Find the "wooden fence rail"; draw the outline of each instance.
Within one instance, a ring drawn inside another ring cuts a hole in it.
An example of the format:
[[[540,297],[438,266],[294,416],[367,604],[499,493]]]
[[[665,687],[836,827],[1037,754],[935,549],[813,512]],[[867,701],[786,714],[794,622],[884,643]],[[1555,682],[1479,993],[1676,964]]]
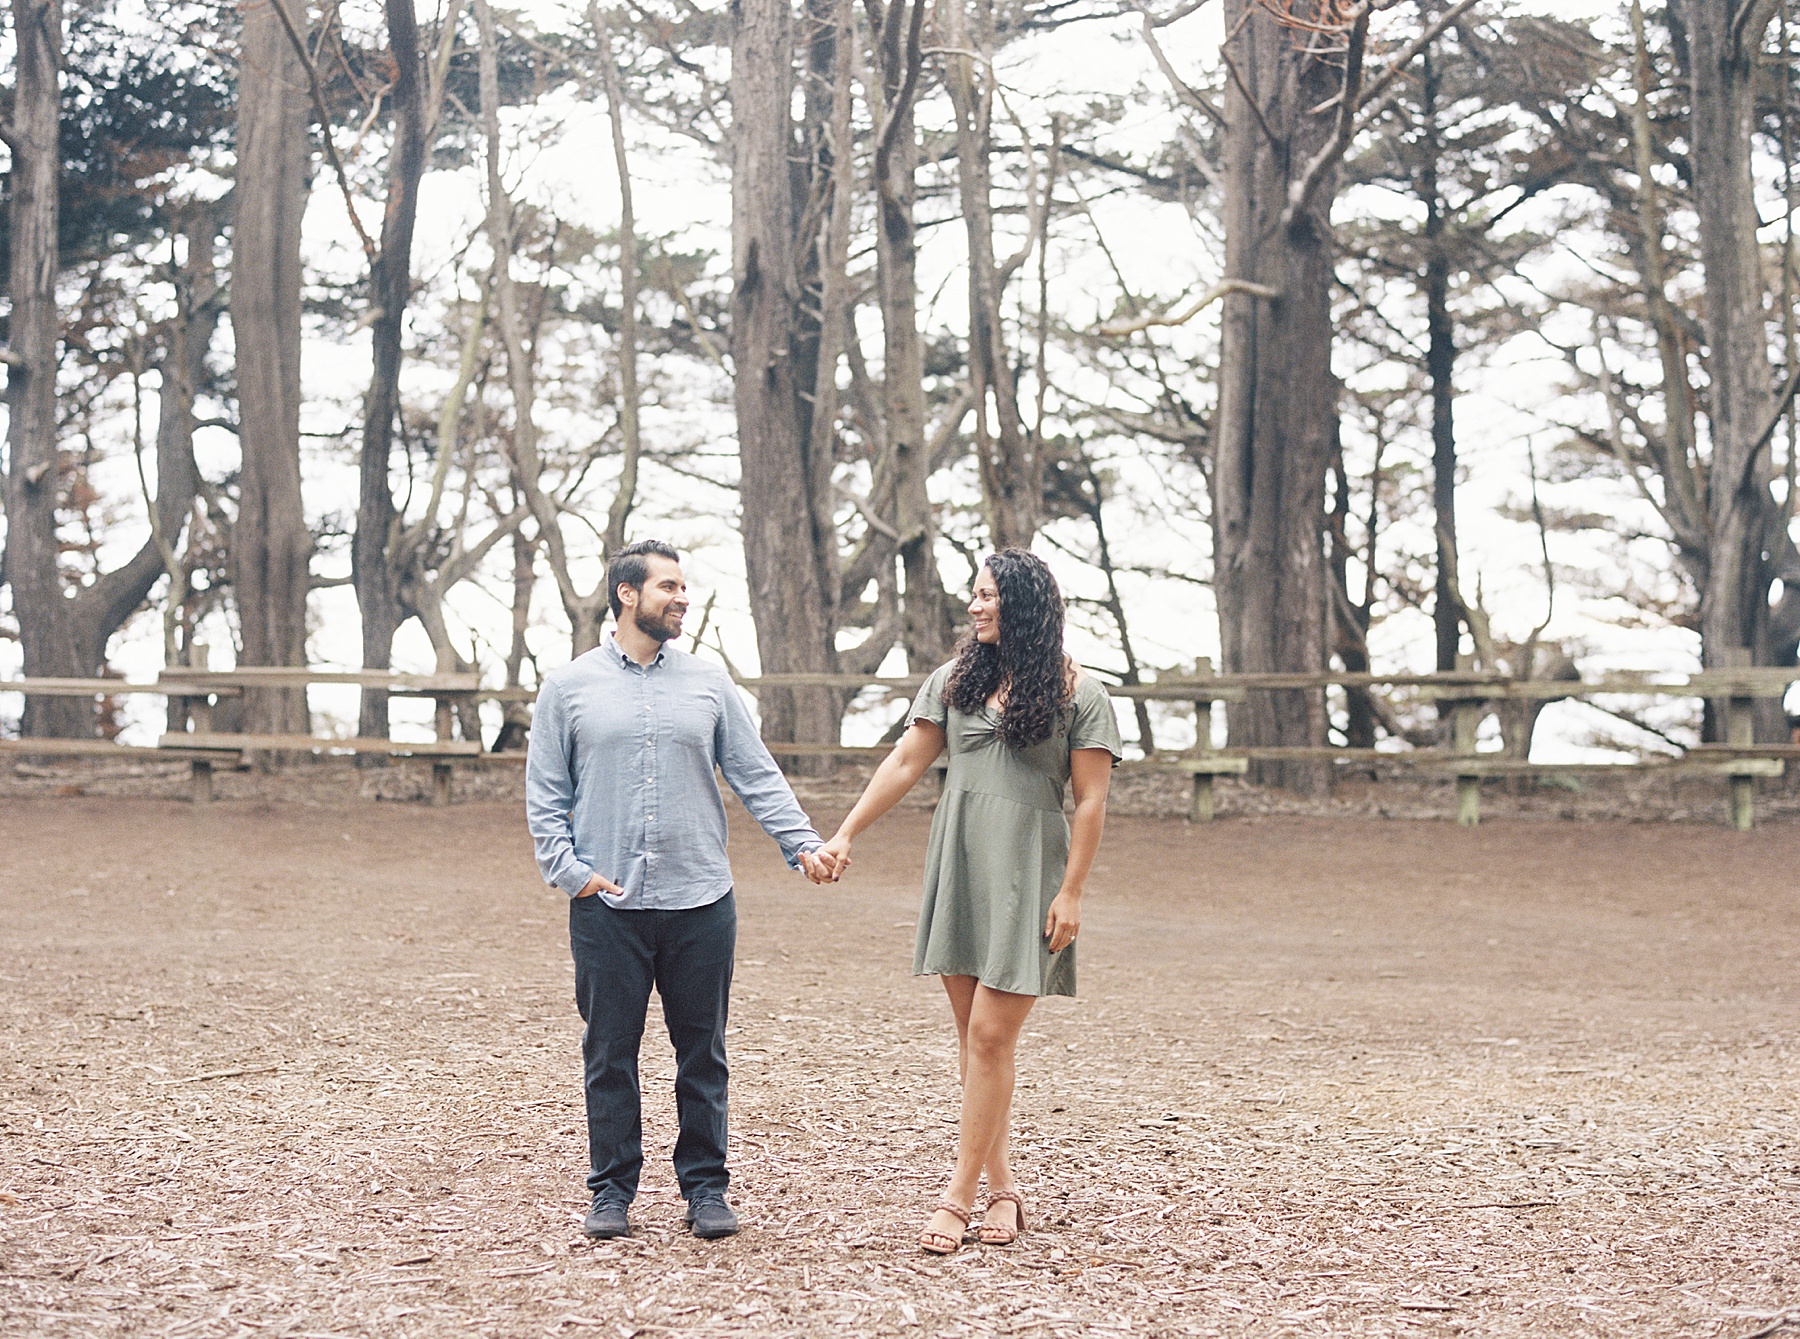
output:
[[[1730,822],[1741,830],[1753,826],[1756,779],[1781,776],[1789,760],[1800,760],[1800,743],[1756,745],[1752,733],[1755,701],[1782,698],[1800,678],[1800,668],[1752,667],[1746,663],[1689,674],[1613,673],[1582,681],[1509,679],[1471,670],[1429,674],[1336,673],[1204,675],[1133,685],[1107,685],[1109,695],[1123,700],[1191,702],[1202,715],[1199,746],[1184,754],[1154,754],[1129,765],[1186,774],[1192,778],[1192,817],[1205,822],[1213,815],[1213,778],[1244,773],[1254,762],[1295,761],[1350,765],[1388,765],[1455,777],[1458,822],[1477,824],[1483,779],[1617,773],[1723,777],[1728,782]],[[237,762],[247,753],[335,753],[431,758],[434,802],[448,803],[456,763],[520,763],[522,753],[484,753],[480,741],[454,739],[455,707],[483,701],[530,702],[533,689],[483,687],[474,674],[430,674],[249,667],[224,672],[195,668],[166,671],[153,683],[97,679],[0,679],[0,695],[87,697],[151,694],[184,701],[190,730],[165,734],[156,747],[130,747],[102,740],[0,739],[0,754],[155,757],[190,761],[195,802],[210,801],[215,762]],[[1540,764],[1477,751],[1476,730],[1490,703],[1609,696],[1699,697],[1713,701],[1722,715],[1727,743],[1696,746],[1679,757],[1634,763]],[[1450,747],[1408,750],[1276,747],[1212,749],[1205,717],[1213,703],[1242,702],[1253,692],[1333,689],[1399,689],[1438,703],[1450,715]],[[259,689],[310,687],[316,685],[368,688],[435,700],[435,739],[427,741],[232,734],[213,730],[211,712],[219,700]],[[752,695],[770,689],[832,688],[854,694],[878,688],[890,699],[914,694],[925,676],[782,674],[737,680]],[[771,742],[771,751],[782,757],[827,756],[858,760],[879,759],[889,748]]]

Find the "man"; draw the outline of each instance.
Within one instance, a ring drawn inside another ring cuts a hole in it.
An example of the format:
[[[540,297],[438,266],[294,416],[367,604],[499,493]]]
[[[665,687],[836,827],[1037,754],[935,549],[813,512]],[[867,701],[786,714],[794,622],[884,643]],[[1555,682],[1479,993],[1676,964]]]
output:
[[[543,678],[530,734],[526,786],[528,824],[543,877],[570,896],[571,941],[581,1018],[592,1202],[582,1230],[599,1239],[626,1235],[643,1159],[637,1062],[651,987],[657,988],[676,1057],[679,1136],[672,1155],[690,1227],[703,1239],[736,1233],[738,1220],[726,1201],[727,1069],[724,1041],[736,927],[724,808],[714,777],[715,766],[793,866],[817,882],[828,881],[835,866],[812,853],[823,844],[764,745],[736,687],[722,669],[675,648],[689,601],[677,549],[648,540],[624,548],[613,558],[606,577],[616,629],[598,647]]]

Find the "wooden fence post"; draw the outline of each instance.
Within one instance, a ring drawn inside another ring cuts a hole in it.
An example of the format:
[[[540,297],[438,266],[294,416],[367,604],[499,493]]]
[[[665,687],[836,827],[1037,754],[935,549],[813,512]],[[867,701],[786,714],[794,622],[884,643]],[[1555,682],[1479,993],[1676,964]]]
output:
[[[1483,705],[1480,699],[1455,699],[1452,704],[1452,751],[1459,756],[1472,756],[1476,753],[1477,735]],[[1478,826],[1480,819],[1480,775],[1459,772],[1456,779],[1457,793],[1457,823],[1462,826]],[[1458,655],[1457,664],[1458,671],[1472,670],[1475,664],[1472,656]]]
[[[1734,692],[1724,703],[1723,742],[1735,748],[1752,748],[1755,743],[1755,698]],[[1752,830],[1755,819],[1755,776],[1745,773],[1730,773],[1729,778],[1729,815],[1732,826],[1739,831]],[[1750,666],[1754,655],[1749,647],[1720,648],[1719,665],[1726,668],[1741,668]]]
[[[190,761],[190,799],[195,806],[204,806],[212,803],[214,792],[212,759],[196,758]],[[211,695],[187,696],[184,700],[186,715],[194,732],[211,734],[213,727]],[[202,643],[194,643],[187,648],[188,668],[200,673],[207,672],[209,660],[209,647]]]
[[[433,780],[431,801],[434,805],[447,806],[451,803],[454,766],[448,759],[436,759],[432,765]],[[452,697],[440,694],[434,697],[434,735],[439,742],[450,742],[454,736],[455,715]],[[454,654],[446,647],[439,649],[437,657],[437,674],[449,674],[455,672]]]
[[[1193,773],[1190,821],[1196,823],[1210,823],[1215,817],[1214,794],[1214,777],[1211,771],[1197,771]],[[1212,734],[1212,714],[1213,698],[1197,696],[1194,702],[1196,714],[1196,733],[1195,752],[1203,757],[1213,751]],[[1211,657],[1200,657],[1195,662],[1193,674],[1196,679],[1211,678],[1214,673]]]

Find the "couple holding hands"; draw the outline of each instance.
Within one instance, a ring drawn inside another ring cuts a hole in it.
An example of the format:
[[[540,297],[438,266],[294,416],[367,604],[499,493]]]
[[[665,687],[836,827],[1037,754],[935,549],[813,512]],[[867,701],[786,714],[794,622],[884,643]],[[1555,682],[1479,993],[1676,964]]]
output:
[[[677,1059],[678,1136],[672,1157],[692,1232],[708,1239],[734,1234],[740,1224],[726,1200],[727,1068],[724,1040],[737,920],[715,767],[791,864],[817,883],[836,882],[850,866],[852,841],[898,802],[942,753],[949,762],[927,849],[913,973],[941,977],[957,1030],[963,1096],[956,1161],[943,1197],[918,1238],[922,1250],[948,1255],[964,1242],[984,1175],[988,1198],[977,1240],[1004,1246],[1025,1228],[1025,1209],[1007,1153],[1016,1040],[1039,995],[1073,995],[1083,887],[1101,838],[1111,768],[1120,755],[1120,737],[1107,693],[1063,651],[1063,601],[1049,569],[1029,551],[999,550],[981,566],[968,610],[972,623],[953,660],[928,677],[911,705],[907,729],[830,841],[820,839],[767,750],[726,671],[673,647],[689,604],[677,550],[649,540],[620,550],[606,574],[616,629],[596,648],[544,677],[532,725],[526,779],[528,823],[542,877],[570,896],[570,935],[581,1018],[592,1203],[582,1228],[592,1238],[626,1235],[643,1159],[637,1062],[652,985],[657,989]],[[1073,787],[1073,820],[1064,818],[1064,791]]]

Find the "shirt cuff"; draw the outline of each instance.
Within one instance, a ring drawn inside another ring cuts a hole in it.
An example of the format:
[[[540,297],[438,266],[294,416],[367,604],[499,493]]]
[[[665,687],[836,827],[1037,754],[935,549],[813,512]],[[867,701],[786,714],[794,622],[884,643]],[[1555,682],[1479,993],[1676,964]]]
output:
[[[801,871],[800,856],[822,850],[825,844],[822,840],[807,840],[801,842],[796,848],[794,854],[787,862],[792,870]]]
[[[576,863],[555,882],[557,887],[571,898],[578,896],[592,878],[594,871],[585,864]]]

